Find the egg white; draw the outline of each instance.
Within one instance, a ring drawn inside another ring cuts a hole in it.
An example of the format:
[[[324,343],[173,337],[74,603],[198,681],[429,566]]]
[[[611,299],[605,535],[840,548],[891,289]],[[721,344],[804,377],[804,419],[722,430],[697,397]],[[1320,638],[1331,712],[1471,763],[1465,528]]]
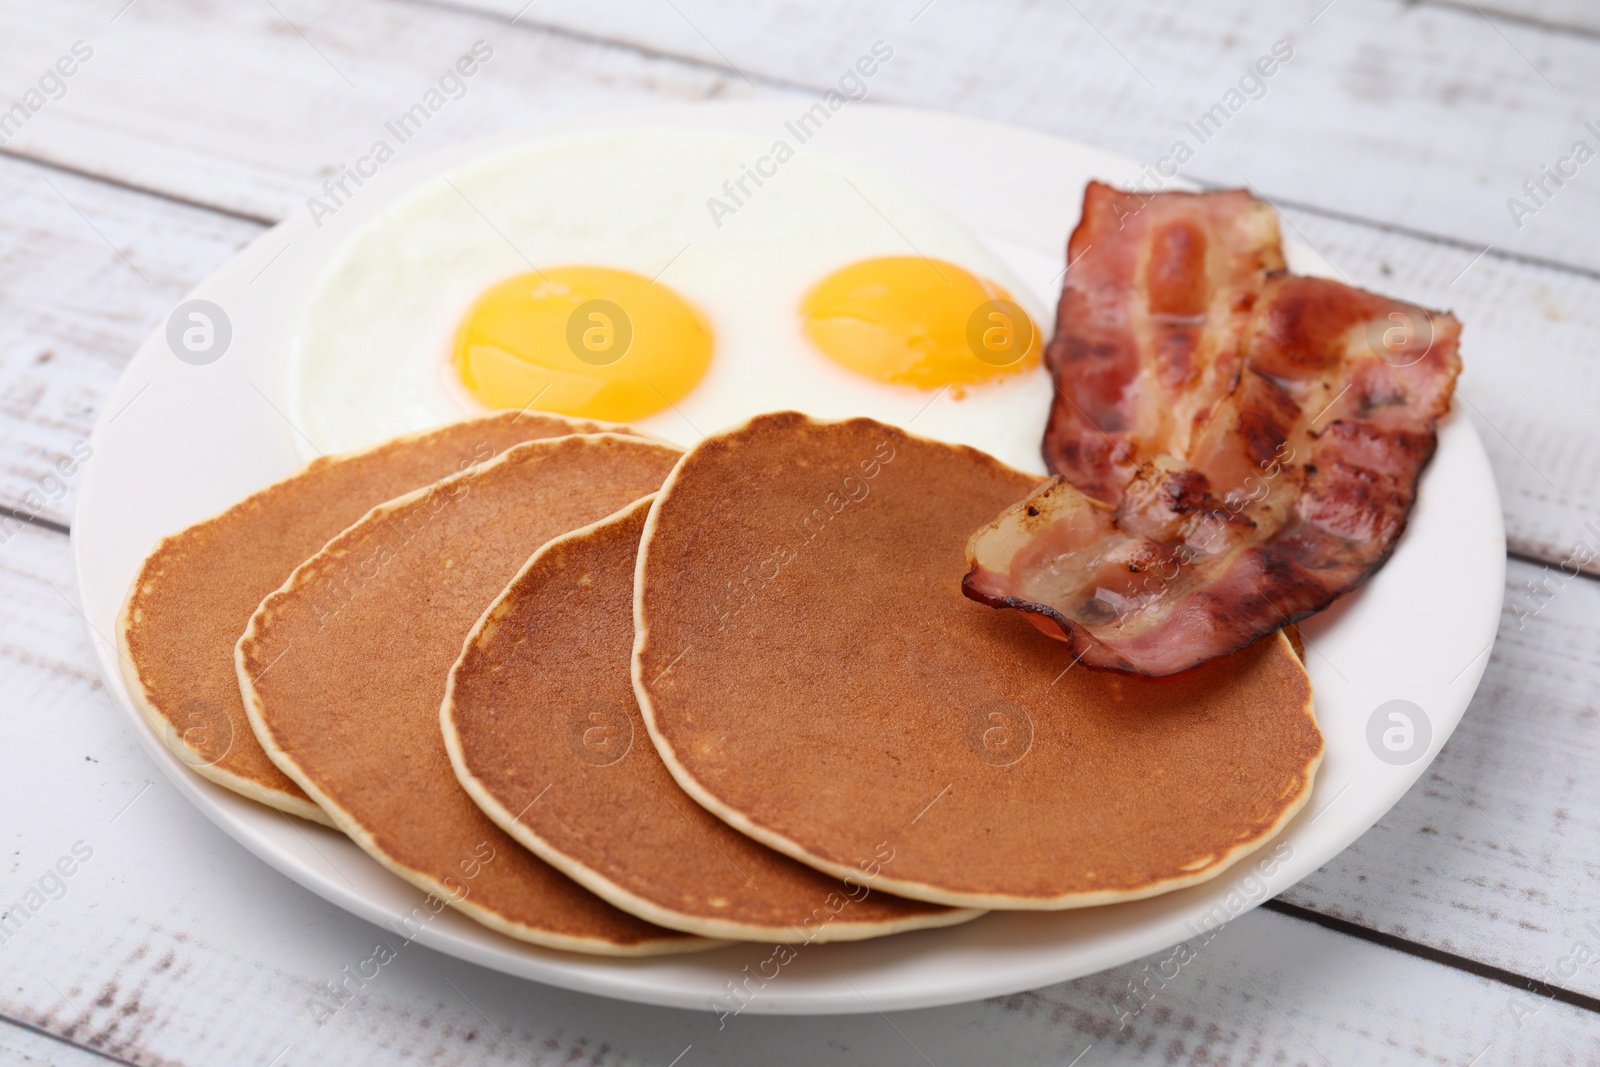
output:
[[[296,334],[291,366],[291,410],[307,456],[357,449],[486,410],[463,389],[450,363],[452,340],[463,313],[489,284],[529,269],[570,263],[624,268],[659,280],[700,308],[712,325],[714,345],[711,367],[699,384],[676,405],[632,424],[684,445],[763,411],[795,408],[822,419],[867,415],[934,438],[974,445],[1025,471],[1040,471],[1039,442],[1053,390],[1041,368],[958,390],[934,391],[872,382],[828,361],[804,339],[798,310],[804,292],[829,273],[860,258],[915,254],[953,262],[1006,288],[1043,331],[1048,266],[1008,249],[1035,285],[1024,284],[1008,264],[923,195],[876,172],[802,145],[758,187],[748,178],[738,204],[723,188],[774,149],[771,141],[726,133],[656,129],[554,137],[477,160],[420,186],[363,228],[329,267]],[[734,211],[711,210],[713,197]]]

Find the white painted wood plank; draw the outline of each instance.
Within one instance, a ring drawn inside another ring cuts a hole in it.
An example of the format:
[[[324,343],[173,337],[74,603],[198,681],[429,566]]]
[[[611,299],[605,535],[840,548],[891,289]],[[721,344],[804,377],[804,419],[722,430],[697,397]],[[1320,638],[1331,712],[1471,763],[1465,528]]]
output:
[[[280,4],[136,3],[111,25],[103,2],[73,0],[44,7],[0,6],[0,69],[41,72],[80,39],[94,50],[60,99],[50,101],[5,144],[6,150],[266,219],[278,219],[303,206],[323,177],[368,151],[386,123],[415,105],[478,40],[492,53],[423,129],[400,149],[398,158],[413,158],[443,145],[577,113],[749,93],[737,77],[517,27],[498,17],[397,0],[343,4],[320,0],[284,0]]]
[[[937,1010],[823,1019],[733,1018],[720,1030],[716,1016],[624,1005],[511,980],[411,945],[322,1027],[306,1003],[323,983],[367,957],[385,932],[346,915],[272,872],[213,827],[161,779],[100,689],[70,596],[70,557],[64,536],[27,530],[0,561],[0,688],[6,745],[0,747],[0,808],[29,813],[3,827],[0,896],[20,899],[64,855],[89,856],[0,949],[0,1013],[137,1063],[328,1063],[398,1059],[457,1064],[557,1062],[664,1065],[693,1045],[682,1064],[914,1063],[922,1049],[937,1063],[1067,1063],[1092,1045],[1082,1063],[1466,1063],[1492,1045],[1494,1064],[1576,1063],[1600,1038],[1600,1016],[1559,1003],[1517,1000],[1512,988],[1271,913],[1256,912],[1227,927],[1189,960],[1161,954],[1149,961],[1034,993]]]
[[[636,5],[623,0],[541,0],[522,19],[820,89],[830,88],[874,40],[885,40],[896,54],[870,82],[870,98],[951,110],[1040,128],[1155,162],[1183,138],[1196,153],[1186,175],[1218,183],[1253,183],[1267,194],[1462,240],[1600,269],[1600,246],[1573,235],[1600,232],[1600,161],[1585,168],[1518,229],[1506,202],[1583,137],[1598,151],[1600,114],[1593,106],[1600,66],[1600,40],[1483,19],[1472,7],[1413,6],[1384,0],[1309,0],[1267,5],[1241,0],[1149,0],[1052,5],[955,0],[752,5],[725,0],[683,0],[670,5]],[[1204,144],[1185,126],[1219,102],[1250,65],[1280,39],[1292,45],[1294,56]],[[508,17],[523,0],[464,0]]]
[[[366,149],[384,121],[413,102],[459,53],[480,37],[499,50],[464,98],[439,114],[416,146],[518,126],[532,119],[651,101],[753,92],[742,75],[690,67],[540,29],[546,26],[687,57],[761,80],[827,88],[878,38],[897,51],[870,84],[873,98],[949,109],[1046,129],[1154,161],[1185,137],[1198,152],[1187,173],[1219,182],[1251,181],[1273,196],[1600,269],[1600,245],[1571,237],[1600,227],[1600,177],[1585,169],[1518,229],[1506,203],[1582,136],[1600,149],[1600,139],[1584,130],[1600,67],[1600,40],[1485,19],[1469,8],[1403,5],[1392,0],[1340,0],[1312,22],[1327,0],[1265,6],[1237,0],[1032,5],[940,0],[926,6],[907,2],[753,5],[707,0],[667,4],[544,0],[507,28],[523,0],[475,0],[492,18],[396,0],[351,4],[303,0],[273,10],[265,5],[137,5],[110,26],[100,5],[79,0],[38,10],[0,9],[0,63],[18,71],[42,70],[80,38],[96,50],[61,100],[49,102],[6,147],[274,219],[304,201],[320,174]],[[1204,145],[1184,125],[1220,101],[1242,72],[1281,38],[1294,46],[1294,57]]]
[[[0,1019],[0,1062],[15,1067],[106,1067],[108,1061],[95,1053],[67,1044],[57,1038],[37,1033]]]
[[[1364,926],[1600,997],[1600,914],[1595,911],[1594,888],[1600,881],[1600,816],[1592,784],[1600,748],[1600,583],[1586,577],[1545,585],[1542,600],[1527,591],[1527,582],[1540,580],[1541,568],[1512,560],[1508,570],[1508,603],[1496,647],[1472,706],[1428,773],[1382,821],[1344,853],[1286,894],[1284,899]],[[1596,960],[1566,975],[1563,962],[1578,944],[1587,945]]]
[[[1600,36],[1600,8],[1586,0],[1491,0],[1477,5],[1486,17],[1513,20],[1545,28],[1550,32],[1587,33]],[[1472,5],[1466,0],[1434,0],[1445,6],[1471,9]]]
[[[137,194],[33,164],[0,158],[0,200],[8,206],[0,220],[0,507],[63,524],[69,519],[77,463],[105,398],[136,347],[185,293],[262,229],[259,225]]]

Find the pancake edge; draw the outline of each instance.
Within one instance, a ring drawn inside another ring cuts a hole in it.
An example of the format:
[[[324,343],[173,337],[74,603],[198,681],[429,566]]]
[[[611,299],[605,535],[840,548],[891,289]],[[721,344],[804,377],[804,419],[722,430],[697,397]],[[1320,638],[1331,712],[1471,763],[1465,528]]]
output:
[[[120,675],[138,714],[181,763],[200,776],[262,805],[331,827],[336,824],[313,800],[266,786],[257,781],[200,761],[202,754],[182,740],[171,721],[152,703],[127,639],[134,597],[144,582],[147,566],[169,541],[197,528],[212,523],[258,496],[302,476],[316,460],[301,464],[294,472],[257,489],[225,507],[170,534],[160,537],[143,559],[126,592],[116,620],[116,643]],[[449,427],[505,417],[506,411],[493,411],[401,435],[371,445],[324,458],[335,464],[385,448],[415,441]],[[574,434],[585,432],[577,428],[586,424],[611,428],[605,431],[660,440],[629,427],[539,411],[537,416],[564,421],[572,425]]]
[[[959,925],[985,914],[978,909],[957,909],[885,923],[848,922],[836,918],[827,922],[815,936],[805,937],[798,926],[773,926],[709,918],[673,910],[629,891],[586,864],[561,851],[513,814],[467,766],[466,757],[454,719],[457,671],[506,595],[547,553],[609,525],[622,521],[654,503],[654,492],[593,523],[557,537],[538,548],[472,627],[450,672],[439,716],[446,747],[458,781],[482,811],[511,837],[576,882],[614,906],[654,924],[722,942],[771,942],[797,944],[855,941],[917,930]]]
[[[235,667],[247,715],[258,740],[270,759],[328,813],[334,825],[378,863],[407,882],[451,906],[483,926],[513,939],[541,947],[589,955],[616,957],[648,957],[710,950],[720,944],[691,938],[660,938],[626,946],[603,940],[550,933],[507,920],[495,912],[472,902],[469,896],[459,896],[432,875],[400,863],[377,846],[376,839],[346,810],[315,784],[288,752],[280,747],[263,717],[262,701],[245,666],[245,645],[256,637],[262,611],[271,602],[294,591],[309,565],[331,546],[379,518],[423,498],[439,486],[477,476],[505,462],[508,457],[523,450],[548,447],[572,437],[618,440],[677,448],[630,434],[606,432],[537,439],[507,448],[492,459],[378,505],[328,543],[312,557],[297,567],[279,588],[263,599],[235,646]]]
[[[116,639],[120,673],[131,700],[144,722],[177,759],[192,772],[209,781],[268,808],[330,827],[336,825],[325,811],[313,800],[264,786],[255,780],[221,769],[214,764],[190,762],[199,755],[196,749],[184,742],[172,722],[152,704],[126,640],[133,598],[140,582],[137,577],[125,597],[116,622]]]
[[[1299,792],[1281,811],[1271,827],[1253,840],[1235,846],[1197,871],[1132,890],[1108,890],[1043,897],[1019,897],[1005,894],[956,892],[926,883],[893,878],[882,872],[866,882],[893,895],[955,907],[1002,911],[1060,911],[1140,900],[1197,885],[1213,879],[1275,838],[1307,804],[1327,747],[1316,718],[1309,673],[1281,628],[1267,638],[1281,642],[1307,683],[1307,696],[1301,711],[1318,735],[1318,753],[1304,767]],[[660,510],[691,457],[714,440],[744,431],[760,420],[781,414],[797,414],[811,426],[829,426],[871,419],[819,420],[798,412],[761,414],[706,438],[684,454],[655,495],[642,535],[635,571],[635,641],[630,665],[635,695],[652,741],[678,784],[703,807],[745,835],[826,874],[862,882],[864,871],[810,854],[801,844],[756,822],[724,802],[698,782],[657,727],[654,708],[642,676],[642,657],[647,647],[649,628],[643,615],[641,594],[651,543]],[[919,436],[893,424],[881,424],[911,439],[979,454],[998,466],[1013,469],[978,449]]]

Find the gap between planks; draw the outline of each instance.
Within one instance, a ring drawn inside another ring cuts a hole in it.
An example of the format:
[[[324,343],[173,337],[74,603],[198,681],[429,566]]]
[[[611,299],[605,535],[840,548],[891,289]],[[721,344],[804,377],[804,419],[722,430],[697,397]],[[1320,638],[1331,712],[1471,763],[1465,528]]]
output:
[[[0,158],[8,158],[21,163],[76,177],[109,187],[153,198],[169,203],[271,228],[283,220],[255,214],[188,197],[149,185],[118,178],[46,157],[31,155],[0,146]]]
[[[56,1045],[63,1046],[104,1061],[130,1067],[141,1067],[141,1065],[105,1050],[84,1044],[40,1026],[0,1013],[0,1027],[8,1026],[40,1037]]]
[[[444,11],[553,38],[613,50],[744,81],[771,89],[810,94],[823,94],[824,87],[749,70],[666,49],[592,33],[559,24],[520,18],[510,22],[477,5],[446,0],[401,0],[410,6]],[[147,183],[138,183],[43,156],[0,147],[0,157],[10,158],[187,207],[269,227],[283,219],[230,208],[208,200],[176,194]],[[1318,216],[1471,252],[1479,252],[1479,246],[1472,241],[1290,198],[1276,197],[1273,203]],[[1514,262],[1600,281],[1600,271],[1544,256],[1507,251],[1491,245],[1481,251],[1485,258]],[[1600,41],[1600,33],[1547,22],[1531,16],[1513,15],[1496,8],[1489,11],[1508,21]],[[1465,18],[1474,16],[1476,5],[1455,3],[1451,0],[1422,0],[1405,6],[1422,6],[1447,11]],[[1196,182],[1211,188],[1214,183]]]
[[[1272,897],[1261,904],[1262,908],[1400,953],[1448,967],[1525,992],[1600,1015],[1600,998],[1595,997],[1460,955],[1407,939]]]
[[[1493,245],[1483,248],[1471,241],[1429,231],[1411,228],[1400,224],[1361,216],[1285,197],[1274,197],[1270,202],[1275,207],[1280,206],[1318,217],[1406,237],[1438,246],[1453,248],[1480,255],[1484,258],[1509,262],[1600,281],[1600,270],[1532,254],[1522,253],[1497,248]],[[1231,184],[1196,181],[1196,184],[1208,189],[1235,188]]]
[[[1600,41],[1600,29],[1577,23],[1565,23],[1495,5],[1480,5],[1467,0],[1403,0],[1408,6],[1425,7],[1450,11],[1470,17],[1482,17],[1491,21],[1496,20],[1559,36],[1570,36]]]
[[[23,523],[60,534],[70,536],[71,531],[70,526],[41,516],[29,514],[0,503],[0,524],[8,520],[15,522]]]
[[[679,52],[597,34],[557,24],[517,17],[505,25],[587,45],[619,50],[653,60],[670,62],[777,89],[814,94],[827,92],[824,87],[765,74]],[[1278,197],[1272,202],[1323,217],[1477,253],[1480,247],[1472,241],[1355,214],[1307,202]],[[1495,249],[1492,245],[1482,251],[1486,257],[1564,272],[1600,281],[1600,271],[1547,257]],[[477,17],[498,25],[504,21],[480,6],[448,0],[402,0],[411,5]],[[1600,32],[1548,23],[1531,16],[1514,15],[1497,9],[1488,10],[1502,19],[1600,41]],[[1455,3],[1451,0],[1414,0],[1403,5],[1432,7],[1468,18],[1480,13],[1476,5]],[[1195,182],[1205,187],[1222,188],[1225,184]]]

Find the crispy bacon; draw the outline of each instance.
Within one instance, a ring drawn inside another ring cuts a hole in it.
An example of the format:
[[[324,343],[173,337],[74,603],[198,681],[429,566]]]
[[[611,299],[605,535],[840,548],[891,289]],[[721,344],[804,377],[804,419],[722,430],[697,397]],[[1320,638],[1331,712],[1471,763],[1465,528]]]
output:
[[[1182,455],[1192,434],[1217,402],[1231,391],[1240,366],[1239,340],[1267,272],[1284,269],[1276,215],[1269,206],[1244,192],[1136,194],[1094,182],[1086,189],[1082,220],[1069,240],[1067,274],[1059,304],[1056,333],[1045,354],[1058,388],[1044,440],[1045,462],[1084,493],[1114,505],[1143,458],[1162,450]]]
[[[1437,420],[1447,413],[1459,368],[1457,320],[1325,279],[1293,276],[1261,265],[1280,262],[1273,225],[1271,248],[1262,243],[1261,203],[1240,192],[1141,197],[1091,185],[1051,353],[1059,390],[1045,448],[1059,475],[972,536],[964,590],[969,597],[995,607],[1019,609],[1088,665],[1152,675],[1170,675],[1236,649],[1325,607],[1383,565],[1405,527],[1421,472],[1435,450]],[[1204,310],[1181,330],[1155,309],[1174,306],[1165,292]],[[1217,255],[1248,260],[1230,268]]]

